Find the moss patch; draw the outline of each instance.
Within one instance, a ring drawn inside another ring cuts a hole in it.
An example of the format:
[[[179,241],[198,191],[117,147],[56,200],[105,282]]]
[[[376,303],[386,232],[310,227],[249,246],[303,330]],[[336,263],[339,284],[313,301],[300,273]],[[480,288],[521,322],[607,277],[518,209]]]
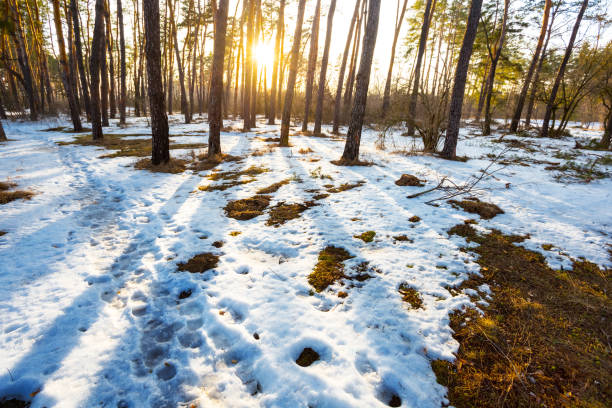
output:
[[[478,199],[473,197],[460,201],[454,200],[448,200],[455,208],[460,207],[466,212],[479,214],[483,219],[490,219],[494,217],[499,214],[503,214],[505,212],[495,204],[483,202]]]
[[[421,296],[417,290],[411,287],[407,283],[403,283],[399,285],[398,291],[402,297],[402,301],[407,302],[414,309],[423,308],[423,301]]]
[[[361,234],[357,235],[354,236],[354,238],[360,239],[365,242],[367,243],[372,242],[376,234],[376,232],[374,231],[366,231]]]
[[[262,195],[255,195],[255,196],[245,199],[230,201],[228,203],[224,208],[227,217],[228,217],[240,220],[248,220],[263,214],[263,212],[269,205],[271,198],[270,196]]]
[[[273,184],[267,187],[259,189],[256,194],[270,194],[275,192],[282,187],[282,186],[290,183],[291,179],[285,179],[281,181]]]
[[[319,253],[318,261],[313,271],[308,277],[309,284],[313,286],[317,292],[320,292],[338,280],[344,278],[344,261],[354,257],[344,249],[333,246],[328,246]]]
[[[266,225],[278,227],[283,224],[290,220],[295,219],[300,217],[301,213],[311,207],[318,205],[311,201],[309,201],[302,204],[302,203],[287,204],[282,202],[277,205],[270,210],[269,214],[269,218],[266,223]]]
[[[320,356],[316,351],[309,347],[307,347],[303,349],[296,361],[296,365],[297,364],[302,367],[307,367],[314,363],[316,361],[320,359]]]
[[[169,173],[176,174],[184,172],[186,168],[188,162],[185,160],[172,158],[169,162],[157,165],[153,165],[150,158],[146,158],[137,161],[134,166],[135,169],[142,170],[147,170],[152,172]]]
[[[177,264],[178,270],[181,271],[187,271],[193,273],[202,273],[206,271],[216,267],[218,263],[219,256],[211,253],[203,253],[195,256],[189,260],[185,263],[181,263]]]
[[[500,406],[500,401],[504,401],[504,406],[593,407],[612,406],[612,366],[609,330],[612,318],[612,303],[608,295],[612,292],[611,271],[586,261],[573,261],[573,270],[555,270],[549,267],[542,255],[518,245],[525,237],[505,234],[495,230],[487,234],[478,234],[469,224],[455,226],[451,231],[479,245],[468,250],[477,253],[481,276],[473,275],[460,288],[476,288],[485,283],[491,288],[492,296],[487,307],[482,307],[484,315],[472,309],[451,315],[451,326],[460,345],[454,364],[444,361],[436,361],[431,363],[440,383],[448,387],[448,398],[453,406]]]
[[[395,180],[395,184],[399,186],[420,186],[418,187],[424,186],[424,182],[415,176],[407,174],[402,174],[400,178],[401,179]]]

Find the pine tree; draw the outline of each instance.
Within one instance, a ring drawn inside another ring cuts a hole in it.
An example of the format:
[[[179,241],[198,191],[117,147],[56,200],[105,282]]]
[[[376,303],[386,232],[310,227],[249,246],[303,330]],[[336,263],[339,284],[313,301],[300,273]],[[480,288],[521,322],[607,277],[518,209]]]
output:
[[[100,105],[100,60],[104,46],[104,0],[96,0],[95,7],[95,16],[94,29],[91,47],[90,64],[91,117],[93,140],[103,139],[101,110]]]
[[[314,135],[320,135],[321,131],[322,115],[324,99],[326,78],[329,56],[329,50],[331,41],[334,17],[336,5],[336,0],[332,0],[328,12],[327,27],[324,50],[321,65],[318,90],[317,103],[315,113]]]
[[[223,77],[223,67],[225,55],[225,49],[228,11],[228,0],[219,0],[215,21],[214,45],[212,66],[211,73],[211,80],[208,111],[209,127],[208,152],[208,157],[211,158],[217,155],[221,154],[220,135],[222,124]]]

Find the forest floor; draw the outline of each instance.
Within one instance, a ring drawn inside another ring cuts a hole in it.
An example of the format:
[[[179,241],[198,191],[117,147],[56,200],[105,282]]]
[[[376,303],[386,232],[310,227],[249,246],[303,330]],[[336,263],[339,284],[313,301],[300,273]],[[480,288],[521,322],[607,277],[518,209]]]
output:
[[[601,132],[571,128],[573,138],[549,139],[496,134],[483,138],[477,128],[463,127],[457,153],[468,161],[445,161],[430,155],[411,154],[421,143],[391,131],[383,141],[374,129],[363,130],[361,156],[370,166],[339,167],[331,163],[342,155],[343,137],[312,137],[293,130],[289,148],[278,148],[278,127],[260,123],[249,133],[239,132],[240,122],[227,121],[221,140],[226,160],[215,167],[197,159],[206,151],[208,123],[196,118],[186,126],[176,114],[170,120],[174,174],[136,169],[146,167],[150,130],[146,119],[129,118],[125,129],[113,121],[102,146],[65,131],[63,120],[5,123],[9,141],[0,145],[0,228],[0,397],[30,400],[33,407],[252,407],[437,407],[450,403],[465,406],[485,395],[483,405],[503,405],[503,400],[515,398],[516,405],[556,405],[606,406],[610,399],[610,267],[612,263],[612,159],[609,153],[575,148],[599,137]],[[524,333],[512,340],[503,337],[538,328],[507,310],[547,310],[550,293],[570,302],[559,304],[537,324],[555,324],[564,313],[593,317],[587,322],[572,323],[533,335],[554,340],[565,332],[585,340],[583,352],[540,345]],[[436,186],[445,176],[458,185],[480,176],[485,168],[488,173],[468,195],[426,203],[446,195],[437,190],[414,199],[407,196]],[[415,175],[425,186],[396,185],[402,174]],[[560,361],[545,361],[548,350],[553,358],[581,359],[573,372]],[[534,277],[545,277],[536,285],[511,286]],[[485,373],[496,361],[504,367]]]

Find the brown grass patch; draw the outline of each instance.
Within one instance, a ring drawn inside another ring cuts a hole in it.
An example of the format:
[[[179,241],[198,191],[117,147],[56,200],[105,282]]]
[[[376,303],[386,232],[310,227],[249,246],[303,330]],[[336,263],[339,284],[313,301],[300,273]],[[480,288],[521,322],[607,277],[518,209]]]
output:
[[[415,215],[411,217],[408,220],[409,222],[416,223],[420,221],[422,219],[419,216]]]
[[[299,154],[304,154],[313,153],[314,151],[309,147],[307,148],[300,148],[298,151]]]
[[[8,190],[17,186],[17,184],[16,183],[8,182],[0,182],[0,191],[4,191]]]
[[[145,158],[139,160],[135,163],[134,168],[140,170],[148,170],[152,172],[169,173],[176,174],[184,172],[186,168],[188,161],[180,159],[171,158],[169,162],[157,165],[153,165],[150,158]]]
[[[375,164],[373,163],[374,162],[357,160],[351,161],[340,159],[341,160],[337,160],[331,161],[331,163],[337,166],[372,166]]]
[[[365,242],[368,243],[372,242],[376,234],[376,232],[374,231],[366,231],[361,234],[357,235],[354,236],[354,238],[360,239]]]
[[[405,282],[399,285],[398,291],[402,297],[402,301],[406,302],[410,305],[412,309],[419,309],[419,308],[423,309],[423,301],[421,296],[418,291],[410,286]]]
[[[178,270],[181,271],[187,271],[193,273],[202,273],[208,270],[215,268],[218,264],[219,256],[211,253],[203,253],[197,255],[190,259],[185,263],[181,263],[177,264]]]
[[[315,351],[311,348],[307,347],[303,349],[303,350],[296,361],[296,365],[297,364],[302,367],[307,367],[309,366],[316,361],[320,359],[320,355]]]
[[[18,185],[16,183],[8,182],[0,182],[0,205],[5,204],[20,199],[29,200],[34,196],[34,192],[23,190],[8,191]]]
[[[266,223],[266,225],[271,226],[278,227],[283,224],[290,220],[295,219],[300,217],[301,213],[310,208],[316,205],[313,201],[309,201],[302,204],[301,203],[287,204],[281,202],[270,210],[269,214],[269,218]]]
[[[417,186],[421,187],[424,186],[423,180],[420,179],[415,176],[407,174],[402,174],[400,178],[401,179],[395,180],[395,184],[399,186]]]
[[[262,195],[257,195],[249,198],[231,201],[224,207],[225,212],[227,217],[233,218],[239,220],[249,220],[263,214],[263,210],[267,208],[270,202],[271,198],[270,196]]]
[[[308,277],[309,284],[313,286],[317,292],[320,292],[338,280],[345,277],[343,261],[353,258],[345,249],[333,246],[328,246],[319,253],[318,261],[313,271]]]
[[[478,234],[470,225],[461,224],[449,231],[479,245],[469,249],[479,255],[482,276],[473,275],[461,287],[476,288],[485,283],[491,287],[492,297],[482,315],[471,308],[451,315],[451,326],[460,345],[454,364],[444,361],[433,361],[432,366],[441,384],[447,386],[450,403],[455,406],[564,407],[591,407],[596,408],[612,406],[612,350],[609,337],[612,315],[612,303],[609,296],[612,290],[610,269],[602,269],[587,261],[573,260],[573,270],[555,270],[550,268],[541,254],[516,245],[526,237],[503,234],[496,230],[484,235]]]
[[[326,188],[326,191],[330,193],[337,193],[353,189],[361,186],[365,184],[366,182],[362,180],[355,183],[344,183],[337,187],[333,187],[333,185],[330,185],[332,186]]]
[[[469,197],[461,201],[453,200],[448,200],[455,208],[460,207],[466,212],[479,214],[483,219],[490,219],[494,217],[499,214],[504,214],[504,211],[494,204],[480,201],[478,198],[473,197]]]
[[[252,166],[248,168],[240,171],[236,170],[234,171],[218,172],[210,174],[207,178],[215,181],[218,180],[224,180],[228,182],[214,185],[200,186],[199,185],[198,190],[203,191],[224,191],[235,186],[246,184],[253,182],[256,180],[255,176],[269,171],[268,169],[256,166]],[[251,178],[242,179],[245,176]]]
[[[275,192],[282,187],[282,186],[290,183],[291,179],[285,179],[281,181],[273,184],[267,187],[259,189],[256,194],[270,194]]]
[[[196,171],[203,171],[210,170],[216,167],[220,164],[224,162],[241,162],[244,158],[240,156],[235,156],[227,154],[222,154],[216,155],[210,158],[205,154],[198,156],[198,161],[197,161],[191,165],[191,168]]]
[[[406,235],[404,234],[400,234],[402,235],[393,236],[393,239],[396,241],[404,242],[408,242],[412,243],[414,241]]]
[[[116,150],[116,152],[111,153],[100,156],[100,158],[131,157],[145,157],[151,155],[152,147],[150,135],[144,134],[105,134],[103,139],[94,141],[90,134],[84,134],[76,137],[73,141],[67,142],[59,142],[58,145],[71,145],[94,146],[98,146],[108,150]],[[174,143],[170,140],[170,149],[197,149],[207,147],[206,143],[180,144]],[[149,136],[145,139],[123,139],[129,136]]]

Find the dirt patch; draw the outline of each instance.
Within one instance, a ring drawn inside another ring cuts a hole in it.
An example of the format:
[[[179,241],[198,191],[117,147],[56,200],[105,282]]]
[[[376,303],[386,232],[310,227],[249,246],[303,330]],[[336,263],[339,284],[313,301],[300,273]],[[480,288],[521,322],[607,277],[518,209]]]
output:
[[[216,248],[220,248],[223,247],[224,243],[224,241],[218,240],[220,241],[216,241],[212,243],[212,246]]]
[[[196,171],[203,171],[210,170],[216,167],[220,164],[224,162],[241,162],[244,158],[240,156],[235,156],[227,154],[220,154],[210,158],[205,154],[204,154],[197,157],[198,160],[193,163],[190,168]]]
[[[150,135],[144,134],[105,134],[103,139],[94,141],[90,134],[84,134],[76,137],[73,141],[67,142],[59,142],[58,145],[71,145],[94,146],[98,146],[108,150],[116,150],[116,152],[111,153],[100,156],[100,158],[131,157],[145,157],[151,155],[152,147]],[[180,144],[174,143],[170,140],[170,149],[197,149],[207,147],[206,143]],[[147,136],[147,138],[141,139],[124,139],[130,136]]]
[[[313,271],[308,277],[308,282],[314,287],[317,292],[320,292],[335,282],[345,277],[344,270],[344,261],[354,257],[344,249],[333,246],[328,246],[319,253],[318,261]]]
[[[477,262],[481,267],[480,276],[474,275],[460,287],[477,289],[487,283],[492,291],[488,306],[482,306],[483,314],[470,308],[451,315],[451,326],[460,345],[454,364],[444,361],[433,361],[432,366],[441,385],[447,386],[450,403],[455,406],[500,406],[525,407],[536,406],[559,407],[597,407],[612,406],[612,365],[609,327],[612,319],[612,303],[608,295],[612,292],[612,277],[609,269],[602,269],[585,260],[573,260],[573,270],[555,270],[550,268],[541,254],[518,245],[526,237],[513,235],[505,235],[495,230],[486,234],[478,234],[471,225],[463,224],[455,227],[448,232],[460,235],[479,245],[468,249],[479,256]]]
[[[366,231],[361,234],[357,235],[354,236],[354,238],[360,239],[365,242],[368,243],[372,242],[376,234],[376,232],[374,231]]]
[[[8,191],[18,185],[16,183],[8,182],[0,182],[0,204],[6,204],[13,201],[20,199],[29,200],[34,196],[34,193],[30,191],[20,190]]]
[[[178,297],[180,300],[188,298],[192,295],[192,291],[191,289],[187,289],[180,292]]]
[[[494,204],[480,201],[479,199],[474,197],[470,197],[465,199],[461,201],[453,200],[448,200],[455,208],[460,207],[466,212],[479,214],[483,219],[490,219],[494,217],[499,214],[504,214],[504,211]]]
[[[404,234],[400,234],[402,235],[393,236],[393,239],[396,241],[413,243],[413,240],[406,235]]]
[[[20,400],[16,399],[10,399],[4,400],[0,400],[0,408],[27,408],[31,406],[30,402]]]
[[[135,169],[142,170],[147,170],[152,172],[167,173],[177,174],[185,171],[188,161],[180,159],[171,158],[169,162],[157,165],[153,165],[150,158],[146,158],[137,161],[134,166]]]
[[[316,351],[309,347],[305,347],[299,356],[296,361],[296,365],[297,364],[302,367],[307,367],[314,363],[316,361],[320,359],[320,356]]]
[[[273,184],[267,187],[259,189],[256,194],[270,194],[275,192],[282,187],[282,186],[290,183],[291,179],[285,179],[281,181]]]
[[[410,286],[405,282],[399,285],[398,291],[402,297],[402,301],[406,302],[410,305],[412,309],[423,309],[423,301],[421,296],[418,291]]]
[[[290,220],[295,219],[300,217],[301,213],[310,208],[316,205],[313,201],[309,201],[302,204],[302,203],[287,204],[282,202],[278,204],[270,210],[269,214],[269,218],[266,223],[266,225],[271,226],[278,227],[283,224]]]
[[[263,214],[263,212],[269,205],[271,197],[266,195],[255,195],[255,196],[245,199],[230,201],[228,203],[224,208],[227,217],[233,218],[239,220],[249,220]]]
[[[375,164],[373,163],[374,162],[357,160],[351,161],[340,159],[342,160],[337,160],[331,161],[331,163],[337,166],[372,166]]]
[[[415,176],[407,174],[402,174],[400,178],[401,179],[395,180],[395,184],[399,186],[417,186],[421,187],[424,186],[424,181],[420,179]]]
[[[359,181],[355,183],[344,183],[337,187],[335,187],[332,185],[326,188],[326,191],[330,193],[337,193],[353,189],[361,186],[365,184],[367,182],[363,181]]]
[[[419,216],[415,215],[411,217],[407,220],[413,223],[416,223],[420,221],[422,219]]]
[[[214,191],[224,191],[235,186],[247,184],[256,181],[253,177],[252,179],[239,180],[231,181],[226,183],[216,184],[205,186],[199,186],[198,189],[200,191],[205,191],[209,192]]]
[[[206,186],[199,186],[197,190],[204,191],[224,191],[235,186],[247,184],[256,181],[256,176],[269,171],[268,169],[262,167],[252,166],[244,170],[237,170],[221,172],[216,172],[209,175],[206,177],[213,181],[222,180],[227,181],[219,184],[213,184]]]
[[[0,229],[0,237],[5,235],[8,233],[5,231],[1,231]]]
[[[181,271],[187,271],[193,273],[202,273],[208,270],[215,268],[218,264],[219,256],[211,253],[203,253],[197,255],[190,259],[185,263],[181,263],[177,264],[178,270]]]

